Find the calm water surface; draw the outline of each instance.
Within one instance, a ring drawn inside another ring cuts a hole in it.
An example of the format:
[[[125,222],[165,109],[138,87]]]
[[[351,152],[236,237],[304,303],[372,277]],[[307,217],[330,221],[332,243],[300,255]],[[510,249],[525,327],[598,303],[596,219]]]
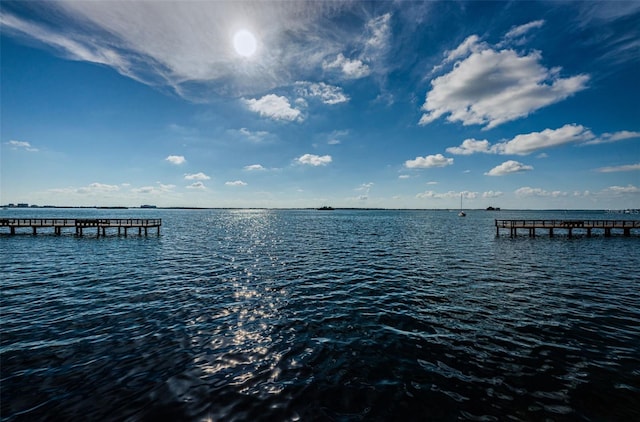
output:
[[[74,236],[71,229],[59,237],[51,233],[0,235],[1,310],[0,319],[1,418],[6,421],[61,420],[327,420],[346,421],[369,420],[561,420],[617,421],[640,420],[640,236],[522,238],[496,237],[493,218],[621,218],[626,216],[600,213],[506,212],[470,211],[464,220],[447,211],[177,210],[41,210],[2,210],[2,217],[143,217],[164,219],[161,236]]]

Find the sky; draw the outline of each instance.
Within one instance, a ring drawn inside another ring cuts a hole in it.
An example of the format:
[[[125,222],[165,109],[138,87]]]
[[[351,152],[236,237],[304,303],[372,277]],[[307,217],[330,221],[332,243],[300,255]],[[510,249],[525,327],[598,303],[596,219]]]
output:
[[[497,207],[515,209],[640,209],[640,1],[463,2],[418,1],[260,1],[95,1],[1,1],[0,15],[0,204],[17,203],[69,206],[156,206],[302,208],[319,206],[377,208],[473,208]]]

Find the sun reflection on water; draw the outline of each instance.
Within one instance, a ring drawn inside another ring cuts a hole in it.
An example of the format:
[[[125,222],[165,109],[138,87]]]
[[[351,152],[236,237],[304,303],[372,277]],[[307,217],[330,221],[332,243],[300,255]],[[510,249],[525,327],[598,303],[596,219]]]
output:
[[[234,236],[225,236],[225,241],[237,244],[233,255],[226,257],[236,276],[220,280],[212,278],[211,283],[225,283],[231,300],[225,300],[226,306],[221,309],[216,308],[207,318],[206,329],[198,331],[197,336],[208,339],[203,346],[203,353],[198,353],[194,363],[201,372],[204,381],[213,384],[221,382],[238,387],[237,391],[243,394],[255,394],[259,396],[280,393],[284,387],[275,383],[281,372],[279,368],[283,356],[282,347],[273,347],[280,339],[272,323],[280,318],[280,309],[286,301],[287,290],[283,288],[274,289],[268,277],[263,278],[261,272],[267,262],[269,268],[278,258],[270,248],[270,243],[277,239],[273,232],[272,213],[265,210],[238,210],[228,214],[228,218],[222,222]]]

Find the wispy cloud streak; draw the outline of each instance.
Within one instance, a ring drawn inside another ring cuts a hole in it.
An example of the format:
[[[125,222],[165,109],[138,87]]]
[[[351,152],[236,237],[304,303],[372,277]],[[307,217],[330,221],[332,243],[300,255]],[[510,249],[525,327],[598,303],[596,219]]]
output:
[[[236,2],[230,1],[208,2],[143,2],[79,1],[65,0],[38,4],[16,3],[4,9],[0,17],[3,30],[40,43],[56,51],[66,58],[107,65],[126,76],[147,84],[170,89],[179,95],[193,101],[205,101],[213,94],[237,97],[261,93],[279,86],[288,86],[300,80],[307,80],[309,75],[329,60],[334,60],[353,36],[366,27],[370,37],[363,41],[363,51],[379,52],[385,47],[388,34],[387,18],[359,28],[337,25],[332,19],[342,10],[348,9],[364,15],[353,3],[347,1],[325,2]],[[233,34],[240,29],[251,31],[257,38],[257,54],[250,59],[239,57],[233,47]],[[354,72],[359,72],[346,60],[341,65]]]

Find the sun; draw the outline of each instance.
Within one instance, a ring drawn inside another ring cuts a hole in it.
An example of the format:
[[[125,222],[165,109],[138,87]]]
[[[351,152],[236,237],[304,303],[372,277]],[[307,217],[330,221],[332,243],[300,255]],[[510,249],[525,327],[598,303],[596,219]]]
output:
[[[235,50],[237,54],[245,57],[249,57],[253,55],[256,51],[257,47],[257,42],[255,37],[250,31],[242,29],[236,32],[233,37],[233,45]]]

